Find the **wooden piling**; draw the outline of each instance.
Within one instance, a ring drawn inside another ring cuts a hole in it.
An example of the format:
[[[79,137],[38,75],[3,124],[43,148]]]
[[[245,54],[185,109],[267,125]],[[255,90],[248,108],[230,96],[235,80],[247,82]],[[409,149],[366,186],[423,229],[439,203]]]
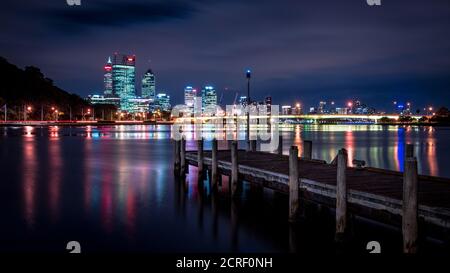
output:
[[[175,140],[174,145],[174,173],[175,175],[179,175],[180,169],[181,160],[180,157],[181,141],[179,140]]]
[[[414,145],[412,144],[406,144],[405,153],[405,157],[408,158],[414,157]]]
[[[345,234],[347,227],[347,193],[346,172],[348,159],[347,152],[344,148],[338,151],[337,165],[337,169],[336,200],[336,239],[341,240]]]
[[[198,171],[201,175],[203,173],[204,169],[204,159],[203,142],[203,138],[198,140],[197,141],[197,153]]]
[[[307,160],[311,160],[312,158],[312,141],[308,140],[306,140],[302,143],[304,143],[303,152],[303,158]]]
[[[237,141],[233,141],[232,143],[231,150],[231,161],[232,165],[231,180],[231,193],[233,197],[237,196],[238,188],[238,170],[239,172],[238,165],[238,145]]]
[[[289,222],[294,222],[297,220],[299,213],[299,169],[298,150],[297,146],[291,146],[289,153]]]
[[[283,155],[283,138],[281,134],[279,135],[278,150],[278,155]]]
[[[211,174],[211,185],[213,190],[216,190],[217,188],[218,174],[218,158],[217,160],[218,144],[217,139],[213,139],[212,142],[212,155]]]
[[[186,172],[187,165],[186,164],[186,141],[183,136],[182,140],[181,138],[180,156],[180,165],[181,163],[180,170],[180,175],[184,175]]]
[[[252,152],[256,152],[257,142],[256,140],[250,140],[250,149]]]
[[[416,158],[408,157],[405,160],[403,179],[403,189],[402,224],[403,246],[403,252],[409,254],[416,253],[418,248],[417,244],[418,234],[418,183],[417,162]]]

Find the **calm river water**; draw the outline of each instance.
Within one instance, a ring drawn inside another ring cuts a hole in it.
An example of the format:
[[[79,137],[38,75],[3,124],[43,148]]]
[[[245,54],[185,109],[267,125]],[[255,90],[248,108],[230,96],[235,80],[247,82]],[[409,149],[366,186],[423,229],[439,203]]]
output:
[[[305,212],[308,217],[292,228],[287,222],[287,197],[269,190],[260,191],[245,183],[241,198],[235,201],[229,200],[226,176],[218,195],[210,194],[208,181],[198,184],[194,167],[184,183],[175,180],[173,174],[173,152],[170,126],[138,125],[123,126],[81,127],[0,127],[0,210],[2,217],[0,228],[0,251],[31,251],[64,252],[68,241],[79,241],[83,252],[246,252],[310,252],[333,253],[341,251],[364,253],[367,241],[378,240],[387,252],[401,252],[401,235],[397,231],[362,221],[354,228],[354,239],[348,249],[341,250],[333,244],[334,232],[333,213],[328,211]],[[405,143],[414,143],[421,174],[450,177],[450,127],[409,127],[366,125],[342,125],[300,126],[283,127],[285,154],[290,145],[301,145],[303,140],[313,140],[313,157],[330,161],[341,147],[348,149],[350,157],[365,160],[368,166],[398,170],[402,169]],[[188,148],[194,148],[194,142],[187,142]],[[430,244],[429,249],[438,250],[438,246]]]

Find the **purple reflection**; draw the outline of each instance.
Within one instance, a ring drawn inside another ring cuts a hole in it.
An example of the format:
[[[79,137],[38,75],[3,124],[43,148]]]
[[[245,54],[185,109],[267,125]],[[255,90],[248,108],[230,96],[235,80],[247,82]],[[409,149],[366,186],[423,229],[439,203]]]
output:
[[[22,153],[23,151],[23,155],[22,166],[23,184],[22,188],[24,201],[24,216],[25,220],[30,228],[33,228],[35,222],[36,198],[36,182],[37,177],[36,175],[38,168],[38,164],[36,155],[35,142],[32,138],[24,139]]]

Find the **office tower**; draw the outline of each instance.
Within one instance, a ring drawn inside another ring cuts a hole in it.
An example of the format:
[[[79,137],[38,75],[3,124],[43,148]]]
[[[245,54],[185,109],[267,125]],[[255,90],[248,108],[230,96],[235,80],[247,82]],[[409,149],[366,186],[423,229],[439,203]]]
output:
[[[189,112],[192,114],[194,110],[195,99],[196,97],[196,89],[195,89],[191,86],[186,86],[184,90],[184,104],[189,108]]]
[[[144,99],[149,99],[153,101],[154,101],[155,97],[155,76],[151,69],[149,69],[144,75],[142,79],[141,92],[141,97]]]
[[[129,100],[135,97],[135,55],[126,55],[115,53],[113,58],[112,67],[112,71],[113,93],[120,98],[120,111],[131,111]]]
[[[136,97],[128,100],[129,109],[128,112],[133,113],[145,113],[149,112],[150,104],[150,99]]]
[[[217,105],[217,97],[215,89],[211,86],[205,86],[202,90],[202,111],[205,111],[206,108],[212,109],[214,106],[214,110]]]
[[[164,93],[158,93],[156,96],[156,107],[162,111],[170,111],[171,107],[170,100],[170,96]]]
[[[242,107],[246,107],[247,105],[247,96],[240,96],[239,99],[239,103]]]
[[[282,115],[291,115],[292,111],[291,113],[291,106],[289,105],[283,105],[282,108]]]
[[[270,113],[271,112],[272,98],[271,96],[266,96],[265,99],[264,104],[265,104],[267,108],[266,109],[267,113]]]
[[[118,107],[120,106],[120,98],[112,96],[106,96],[94,94],[95,95],[87,95],[89,96],[85,99],[88,101],[92,104],[97,104],[114,105]]]
[[[111,59],[109,56],[108,59],[107,63],[104,67],[104,96],[109,97],[111,97],[113,94],[113,89],[112,70],[112,64]]]
[[[319,104],[318,108],[318,112],[319,114],[323,114],[327,112],[326,105],[327,103],[324,101],[320,101]]]

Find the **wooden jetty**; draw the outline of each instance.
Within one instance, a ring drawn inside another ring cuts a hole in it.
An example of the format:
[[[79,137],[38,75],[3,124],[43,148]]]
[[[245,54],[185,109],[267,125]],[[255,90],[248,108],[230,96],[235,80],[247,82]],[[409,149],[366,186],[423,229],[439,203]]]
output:
[[[304,141],[304,154],[299,158],[297,147],[291,146],[289,155],[282,155],[280,149],[274,153],[260,152],[253,149],[238,149],[237,142],[233,141],[228,150],[217,150],[217,141],[213,140],[213,151],[203,151],[203,145],[199,142],[200,151],[185,151],[184,141],[175,141],[175,152],[180,154],[175,156],[176,172],[180,169],[186,170],[188,164],[211,171],[214,175],[213,188],[217,186],[217,174],[229,175],[232,195],[237,195],[239,181],[244,181],[289,194],[289,221],[296,221],[303,202],[317,203],[336,210],[336,239],[341,238],[346,233],[349,214],[358,216],[394,226],[401,227],[403,236],[403,248],[405,253],[416,253],[419,225],[422,235],[433,234],[448,243],[450,236],[450,179],[417,175],[417,162],[413,155],[412,144],[406,146],[404,173],[374,168],[349,167],[347,161],[348,157],[345,149],[341,149],[333,163],[329,164],[324,161],[311,158],[312,150],[312,141]],[[181,161],[183,166],[179,166]]]

